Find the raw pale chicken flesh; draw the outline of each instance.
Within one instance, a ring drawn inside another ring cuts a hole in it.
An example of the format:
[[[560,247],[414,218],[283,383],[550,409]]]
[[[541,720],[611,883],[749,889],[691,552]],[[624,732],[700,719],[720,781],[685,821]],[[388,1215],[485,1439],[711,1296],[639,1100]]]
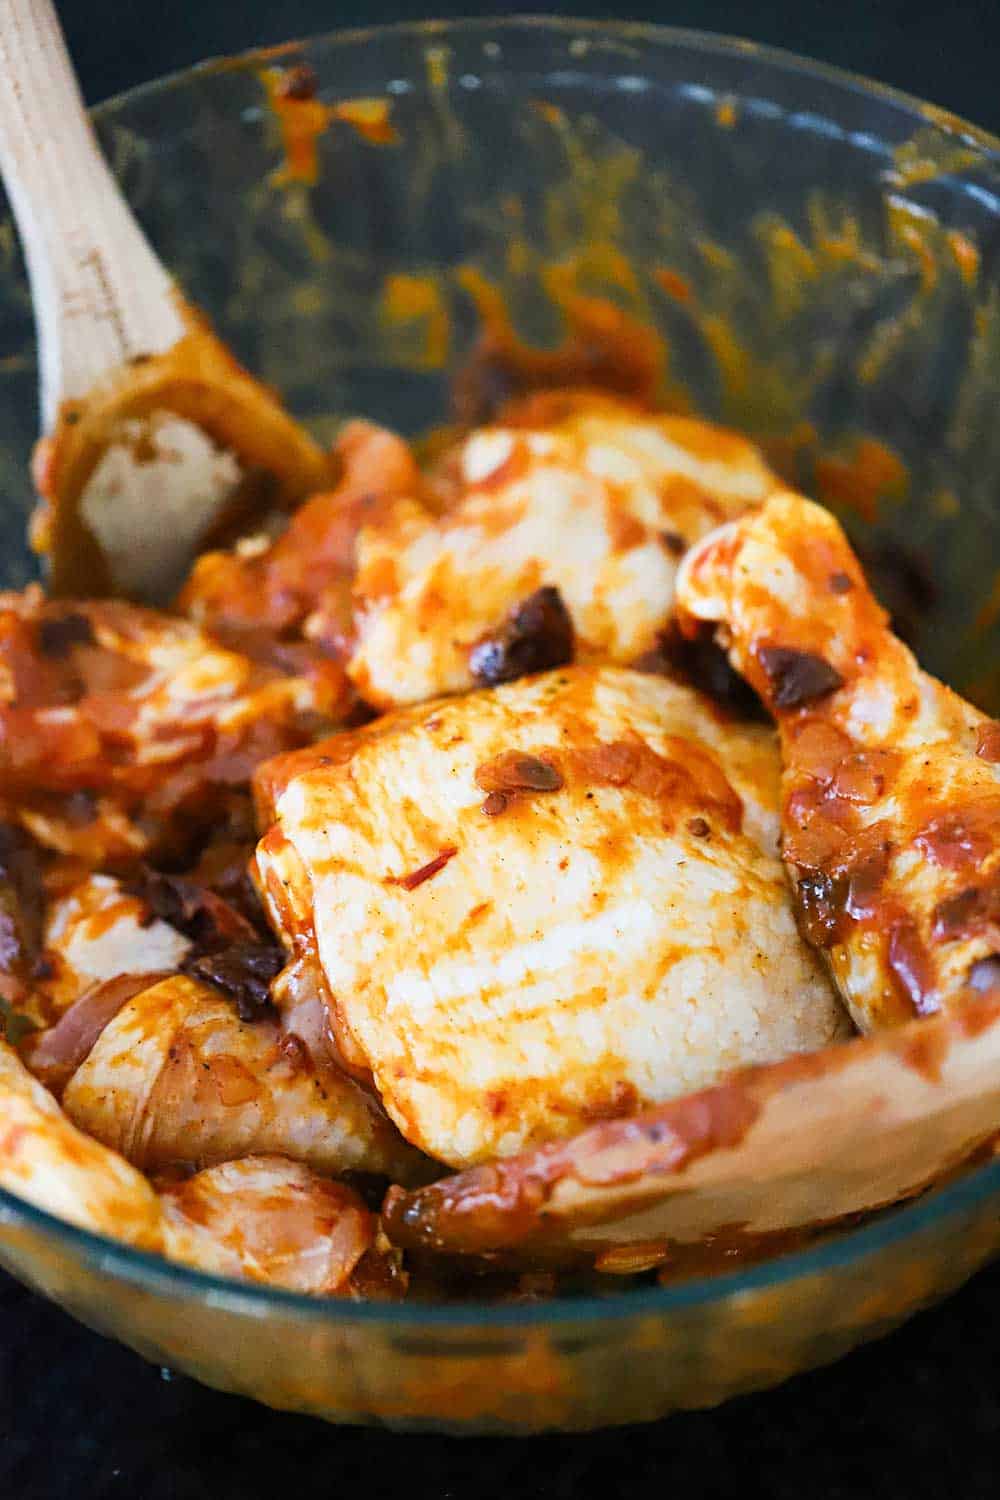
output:
[[[258,873],[276,927],[292,951],[315,949],[325,978],[340,1049],[374,1084],[404,1136],[432,1156],[457,1166],[488,1159],[710,1083],[731,1067],[819,1047],[847,1032],[842,1011],[795,927],[787,883],[773,848],[775,749],[770,731],[721,720],[690,688],[624,669],[578,667],[407,711],[262,768],[259,790],[276,821],[257,851]]]
[[[675,1250],[779,1240],[916,1193],[987,1149],[1000,1124],[1000,728],[926,675],[891,632],[834,518],[783,488],[756,447],[736,434],[618,397],[573,388],[517,398],[488,425],[446,438],[423,465],[401,437],[366,423],[348,423],[331,455],[306,453],[319,488],[294,511],[254,509],[242,488],[168,613],[114,600],[47,600],[38,586],[0,597],[0,1021],[0,1185],[59,1217],[207,1271],[328,1297],[441,1296],[460,1256],[491,1268],[619,1271],[668,1264]],[[135,527],[134,496],[105,493],[101,521],[109,538]],[[441,1277],[425,1253],[449,1256]]]
[[[678,591],[682,617],[714,625],[736,668],[755,688],[780,723],[783,762],[782,852],[795,885],[805,933],[823,951],[859,1027],[868,1030],[905,1021],[961,1002],[968,990],[990,990],[1000,974],[1000,727],[919,668],[912,654],[892,633],[839,526],[830,513],[794,494],[782,493],[758,511],[712,535],[686,558]]]

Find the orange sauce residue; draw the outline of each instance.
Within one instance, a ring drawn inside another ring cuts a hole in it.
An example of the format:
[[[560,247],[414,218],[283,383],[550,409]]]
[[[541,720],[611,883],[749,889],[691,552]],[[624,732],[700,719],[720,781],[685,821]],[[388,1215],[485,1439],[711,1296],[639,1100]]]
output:
[[[923,288],[928,291],[935,285],[938,275],[938,265],[935,257],[923,234],[913,223],[900,225],[899,233],[901,240],[914,254],[919,264]]]
[[[559,107],[546,101],[540,100],[531,101],[530,107],[548,124],[557,127],[565,123],[565,115]]]
[[[547,266],[544,278],[547,292],[563,313],[567,333],[556,348],[538,348],[522,342],[514,328],[501,290],[472,266],[462,268],[458,278],[475,305],[482,328],[472,357],[453,383],[453,400],[458,423],[471,426],[492,419],[499,408],[513,397],[560,387],[591,387],[628,397],[650,408],[661,404],[668,352],[661,336],[650,326],[605,297],[580,294],[574,267]]]
[[[717,125],[725,129],[732,129],[738,121],[737,108],[734,99],[726,97],[718,101],[715,110],[715,118]]]
[[[851,508],[869,522],[875,520],[880,500],[887,498],[895,499],[904,496],[908,483],[908,472],[901,458],[888,446],[872,438],[858,438],[851,454],[844,456],[828,456],[817,459],[815,475],[819,498],[832,505]]]
[[[978,248],[968,236],[957,230],[948,230],[946,236],[948,245],[964,281],[969,285],[974,285],[978,277],[980,265],[980,254]]]
[[[427,47],[425,53],[428,81],[432,89],[439,93],[447,87],[449,75],[450,48],[443,46]]]
[[[449,355],[451,339],[451,323],[449,311],[440,284],[430,276],[397,273],[388,275],[383,286],[379,315],[395,334],[405,338],[408,334],[415,338],[417,347],[414,352],[420,366],[436,370],[444,366]]]
[[[732,253],[716,242],[707,238],[701,238],[696,241],[696,248],[699,254],[706,264],[714,270],[724,272],[732,272],[738,268],[738,263]]]
[[[126,896],[121,899],[111,903],[106,907],[91,914],[86,920],[86,933],[88,941],[96,942],[121,921],[128,920],[136,915],[135,900]]]
[[[979,157],[978,148],[951,137],[953,132],[967,138],[969,127],[944,111],[924,110],[925,115],[937,129],[927,128],[917,131],[915,135],[895,148],[893,152],[894,165],[893,180],[898,187],[906,188],[961,172],[977,164]]]
[[[711,350],[716,362],[728,403],[741,403],[746,394],[752,367],[746,351],[736,338],[728,321],[716,315],[705,315],[701,321],[702,333]]]
[[[986,632],[992,628],[1000,617],[1000,570],[995,575],[990,592],[986,600],[977,613],[974,622],[974,632],[981,634]]]
[[[762,438],[760,445],[769,464],[784,481],[793,487],[799,487],[801,483],[800,472],[803,456],[815,448],[818,441],[818,433],[811,423],[803,421],[786,433]]]
[[[296,87],[297,69],[269,67],[261,70],[259,75],[267,93],[268,103],[280,126],[285,165],[274,173],[272,180],[277,186],[296,181],[311,185],[318,180],[318,139],[326,131],[332,117],[331,107],[317,99],[307,90],[314,86],[303,71],[302,93]]]
[[[377,97],[363,97],[344,101],[332,107],[332,117],[353,127],[361,138],[372,144],[383,145],[397,144],[402,137],[390,121],[390,101]]]
[[[665,293],[674,300],[682,304],[688,304],[692,298],[692,289],[689,281],[677,271],[666,267],[655,268],[652,274],[654,279]]]
[[[809,248],[790,226],[777,219],[765,219],[758,222],[757,232],[767,260],[768,275],[775,311],[778,317],[784,321],[798,313],[808,298],[810,290],[820,271],[820,262],[815,251]]]
[[[613,245],[592,243],[557,262],[544,262],[539,269],[539,278],[545,291],[554,303],[565,311],[575,298],[588,294],[599,295],[612,287],[632,300],[638,295],[639,281],[634,265],[628,256]]]
[[[271,179],[277,185],[297,182],[312,186],[318,179],[318,141],[333,121],[340,121],[354,129],[362,139],[377,145],[395,144],[400,138],[389,118],[390,104],[386,99],[367,97],[326,104],[315,96],[316,79],[308,65],[301,64],[291,67],[264,67],[258,73],[266,91],[268,103],[279,124],[285,161]]]

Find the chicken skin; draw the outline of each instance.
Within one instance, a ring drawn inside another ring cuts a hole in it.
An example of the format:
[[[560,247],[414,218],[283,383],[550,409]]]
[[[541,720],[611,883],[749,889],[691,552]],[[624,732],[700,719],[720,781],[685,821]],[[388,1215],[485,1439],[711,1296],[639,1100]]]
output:
[[[378,1243],[376,1221],[356,1193],[344,1184],[330,1182],[298,1163],[275,1157],[253,1157],[211,1168],[160,1186],[160,1194],[134,1166],[75,1126],[7,1044],[0,1040],[0,1187],[81,1228],[127,1242],[143,1250],[156,1251],[210,1273],[263,1282],[316,1295],[399,1295],[405,1284],[394,1253]]]
[[[165,1248],[170,1256],[217,1275],[227,1275],[318,1296],[368,1296],[380,1282],[384,1293],[400,1295],[405,1285],[392,1252],[376,1247],[377,1221],[351,1187],[325,1179],[300,1164],[276,1156],[254,1156],[208,1168],[160,1188]]]
[[[13,1049],[0,1038],[0,1186],[74,1225],[152,1250],[161,1248],[160,1212],[156,1197],[146,1178],[120,1156],[72,1125],[47,1089],[31,1075]]]
[[[822,1046],[850,1029],[821,969],[796,931],[786,879],[775,853],[776,757],[771,731],[726,720],[691,689],[618,667],[576,667],[408,710],[264,766],[256,779],[262,819],[274,819],[257,852],[258,878],[274,924],[296,960],[314,953],[323,972],[339,1051],[359,1077],[370,1078],[403,1136],[430,1155],[457,1167],[487,1160],[703,1086],[735,1066]]]
[[[764,499],[777,484],[756,448],[744,438],[696,420],[658,416],[609,397],[581,395],[573,401],[536,402],[517,423],[479,429],[466,439],[457,457],[459,496],[437,520],[407,495],[383,507],[360,527],[354,597],[356,642],[347,669],[362,698],[382,710],[590,657],[627,663],[650,648],[670,609],[678,560],[688,546],[725,519]]]
[[[912,653],[892,634],[838,523],[827,511],[790,492],[772,497],[762,509],[722,528],[689,554],[681,570],[677,600],[690,631],[712,624],[733,665],[754,687],[779,723],[783,763],[783,855],[795,885],[803,931],[824,954],[857,1025],[867,1032],[951,1007],[970,991],[991,990],[1000,973],[1000,727],[918,667]]]
[[[420,1158],[400,1138],[374,1099],[327,1058],[309,1051],[296,1035],[285,1032],[273,1017],[243,1022],[230,1000],[213,987],[180,974],[157,980],[120,980],[88,992],[51,1032],[33,1035],[24,1046],[30,1066],[59,1093],[69,1119],[145,1171],[183,1164],[204,1165],[250,1154],[280,1154],[330,1173],[353,1169],[411,1179],[425,1176]]]
[[[189,623],[121,602],[47,602],[34,586],[23,593],[0,595],[0,818],[23,827],[44,847],[98,865],[135,858],[168,846],[211,808],[211,794],[246,781],[253,766],[264,756],[303,743],[338,720],[347,693],[343,674],[333,662],[310,663],[301,673],[285,672],[221,647]]]

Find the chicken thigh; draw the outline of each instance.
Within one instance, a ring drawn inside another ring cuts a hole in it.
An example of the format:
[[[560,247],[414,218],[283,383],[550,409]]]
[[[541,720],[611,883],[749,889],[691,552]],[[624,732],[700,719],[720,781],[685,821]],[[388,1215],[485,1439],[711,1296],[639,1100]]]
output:
[[[254,1156],[218,1165],[160,1187],[166,1254],[218,1275],[228,1275],[315,1295],[370,1295],[380,1283],[384,1294],[405,1286],[392,1252],[376,1248],[377,1222],[351,1187],[325,1179],[301,1164],[276,1156]]]
[[[795,884],[803,931],[825,955],[852,1014],[863,1031],[893,1026],[953,1005],[968,993],[992,988],[1000,978],[1000,727],[920,668],[909,650],[892,634],[839,525],[831,513],[793,493],[781,493],[755,512],[717,531],[689,554],[681,570],[677,600],[689,630],[708,622],[728,649],[732,664],[754,687],[779,722],[783,761],[783,855]]]
[[[310,662],[301,672],[285,672],[221,647],[188,622],[119,602],[46,602],[35,587],[21,594],[0,594],[0,817],[27,830],[43,846],[94,865],[137,858],[189,834],[191,821],[215,811],[205,791],[241,784],[261,757],[307,741],[319,730],[338,721],[347,695],[343,672],[331,661]]]
[[[80,1127],[145,1171],[184,1164],[204,1165],[250,1154],[277,1153],[332,1173],[355,1169],[410,1181],[428,1176],[420,1157],[403,1142],[375,1100],[324,1056],[308,1050],[272,1017],[243,1022],[230,1000],[213,987],[180,974],[152,982],[135,979],[113,993],[91,992],[77,1003],[86,1014],[77,1019],[72,1010],[60,1021],[68,1056],[57,1056],[50,1033],[33,1036],[24,1047],[31,1067],[61,1092],[65,1112]]]
[[[678,560],[686,548],[721,521],[764,499],[777,483],[756,448],[746,439],[694,419],[658,416],[611,397],[582,394],[534,402],[518,423],[482,428],[467,437],[457,457],[459,498],[436,520],[408,495],[384,506],[360,526],[354,599],[356,641],[347,670],[364,700],[381,709],[507,680],[579,658],[601,657],[625,664],[650,649],[670,610]]]
[[[700,1087],[737,1065],[819,1047],[849,1031],[846,1018],[794,922],[789,890],[775,850],[776,752],[769,729],[727,721],[692,689],[616,667],[577,667],[402,712],[264,766],[256,780],[263,821],[274,820],[256,853],[260,882],[275,927],[297,960],[314,954],[324,975],[339,1052],[360,1077],[370,1077],[403,1136],[429,1154],[456,1167],[484,1161]]]
[[[0,1187],[78,1227],[183,1261],[204,1271],[267,1283],[318,1295],[398,1296],[405,1283],[395,1254],[378,1241],[376,1221],[356,1193],[344,1184],[330,1182],[298,1163],[275,1157],[254,1157],[217,1166],[161,1186],[160,1193],[128,1161],[78,1129],[7,1044],[0,1039]]]

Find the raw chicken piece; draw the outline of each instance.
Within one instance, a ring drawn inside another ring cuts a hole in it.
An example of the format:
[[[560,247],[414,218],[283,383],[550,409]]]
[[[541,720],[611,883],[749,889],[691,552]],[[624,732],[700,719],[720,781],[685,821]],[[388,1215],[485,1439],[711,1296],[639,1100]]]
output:
[[[719,1245],[738,1255],[787,1253],[803,1234],[917,1194],[970,1161],[988,1159],[996,1148],[1000,1101],[1000,994],[972,998],[966,1008],[732,1075],[717,1086],[620,1121],[611,1121],[511,1159],[473,1168],[414,1192],[391,1189],[382,1216],[392,1242],[410,1248],[530,1266],[627,1265],[630,1258],[672,1269],[678,1246],[690,1273],[700,1246],[706,1275],[719,1268]]]
[[[783,762],[783,854],[797,890],[803,930],[824,953],[855,1020],[864,1031],[897,1024],[961,1002],[969,990],[991,989],[1000,978],[1000,727],[920,669],[910,651],[893,635],[837,522],[827,511],[795,494],[781,493],[756,512],[721,529],[688,555],[679,578],[678,605],[691,630],[710,621],[736,669],[750,682],[780,723]]]
[[[189,1178],[160,1186],[166,1254],[214,1274],[240,1277],[314,1295],[357,1295],[356,1281],[370,1280],[373,1260],[390,1281],[399,1274],[389,1251],[375,1249],[377,1222],[351,1187],[322,1178],[302,1165],[277,1156],[254,1156],[208,1168]]]
[[[215,811],[211,794],[246,781],[253,766],[265,756],[308,741],[320,728],[338,721],[348,696],[342,671],[332,662],[313,663],[292,676],[223,648],[187,622],[118,602],[47,602],[33,586],[23,593],[0,596],[0,816],[27,829],[41,845],[95,864],[134,858],[192,833],[192,827]]]
[[[312,1052],[270,1018],[241,1022],[232,1003],[216,989],[181,975],[126,993],[114,1014],[101,1013],[84,1055],[70,1058],[75,1065],[61,1092],[64,1109],[75,1123],[146,1171],[184,1163],[207,1164],[256,1153],[284,1155],[330,1173],[354,1169],[411,1181],[427,1175],[419,1157],[402,1141],[377,1104],[326,1057]],[[35,1067],[43,1039],[32,1040],[28,1058]],[[74,1012],[69,1012],[60,1025],[66,1027]],[[77,1003],[87,1007],[90,995]]]
[[[775,852],[776,757],[771,731],[728,721],[689,688],[620,668],[571,668],[400,713],[263,767],[257,781],[262,820],[275,819],[256,856],[273,923],[293,953],[322,965],[339,1051],[360,1077],[370,1077],[406,1139],[457,1167],[499,1156],[704,1085],[738,1064],[816,1048],[848,1032],[847,1020],[795,925],[787,883]]]
[[[529,405],[519,423],[482,428],[467,438],[457,460],[462,497],[435,521],[407,495],[373,513],[359,530],[354,598],[357,639],[348,670],[362,698],[381,709],[501,681],[586,656],[629,662],[651,647],[670,610],[678,559],[688,545],[728,517],[763,499],[777,484],[756,448],[743,437],[692,419],[653,415],[623,400],[584,394]]]
[[[144,1177],[117,1154],[71,1125],[50,1093],[32,1077],[11,1047],[0,1039],[0,1186],[72,1224],[153,1250],[161,1248],[160,1210],[154,1193]]]
[[[140,896],[127,890],[119,879],[107,875],[91,874],[49,905],[44,930],[45,977],[41,982],[52,1019],[68,1009],[93,985],[123,976],[170,972],[179,968],[192,947],[191,939],[166,922],[154,916]]]
[[[210,551],[199,557],[178,600],[178,607],[203,628],[253,651],[261,637],[284,639],[301,632],[313,616],[312,634],[334,652],[343,647],[351,632],[350,588],[355,566],[355,544],[359,526],[398,495],[420,495],[421,480],[414,458],[404,441],[387,430],[359,420],[346,426],[333,455],[343,469],[337,488],[316,494],[302,504],[279,536],[271,540],[266,534],[246,539],[230,551]]]
[[[256,1157],[209,1168],[185,1180],[164,1185],[160,1196],[133,1165],[72,1125],[48,1091],[32,1077],[10,1047],[0,1039],[0,1187],[78,1227],[166,1255],[212,1273],[259,1281],[319,1295],[400,1295],[406,1284],[395,1253],[377,1237],[375,1220],[351,1188],[321,1178],[302,1165],[274,1157]]]

